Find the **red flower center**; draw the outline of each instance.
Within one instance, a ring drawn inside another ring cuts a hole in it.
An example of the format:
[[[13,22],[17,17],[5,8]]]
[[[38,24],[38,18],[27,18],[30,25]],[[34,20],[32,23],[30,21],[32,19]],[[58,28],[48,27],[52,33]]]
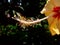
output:
[[[56,13],[52,16],[55,18],[56,18],[60,19],[60,7],[54,7],[53,9],[53,13],[54,12]]]

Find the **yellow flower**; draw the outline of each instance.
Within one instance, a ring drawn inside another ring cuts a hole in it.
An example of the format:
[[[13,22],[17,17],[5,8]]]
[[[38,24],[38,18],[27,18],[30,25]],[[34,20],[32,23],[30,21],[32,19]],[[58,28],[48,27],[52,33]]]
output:
[[[40,12],[43,14],[45,14],[45,16],[46,16],[53,15],[47,19],[49,24],[49,28],[52,35],[57,35],[55,34],[59,35],[60,33],[60,0],[47,0],[47,2],[42,11]]]

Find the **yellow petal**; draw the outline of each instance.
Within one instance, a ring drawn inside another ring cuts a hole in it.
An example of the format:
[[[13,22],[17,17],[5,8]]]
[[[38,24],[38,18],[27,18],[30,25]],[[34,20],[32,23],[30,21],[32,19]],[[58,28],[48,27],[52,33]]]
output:
[[[55,19],[55,18],[51,16],[52,17],[48,18],[48,22],[50,31],[52,35],[56,35],[55,34],[59,35],[60,33],[60,20],[56,19],[58,18]],[[52,11],[54,7],[59,6],[60,6],[60,0],[48,0],[43,9],[41,12],[43,15],[44,13],[46,17],[47,16],[51,14],[52,16],[53,14],[52,15],[53,12]]]
[[[46,16],[48,15],[45,13],[51,13],[52,9],[57,6],[60,6],[60,0],[47,0],[47,2],[44,7],[40,13],[45,14],[46,14]]]
[[[49,23],[49,27],[52,35],[56,35],[55,34],[59,35],[60,34],[59,31],[60,29],[58,27],[58,22],[57,18],[55,19],[51,21],[52,22],[48,21]]]
[[[53,2],[56,6],[60,6],[60,0],[52,0]]]
[[[52,0],[48,0],[41,12],[42,14],[46,14],[47,17],[51,12],[55,5]]]

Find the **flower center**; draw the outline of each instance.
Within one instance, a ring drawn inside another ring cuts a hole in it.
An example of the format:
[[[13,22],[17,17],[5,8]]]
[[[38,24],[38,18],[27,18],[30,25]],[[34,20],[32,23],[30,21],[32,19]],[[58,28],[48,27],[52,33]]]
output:
[[[60,14],[60,9],[59,12]]]
[[[54,6],[53,11],[55,14],[54,13],[53,17],[56,18],[60,19],[60,7],[55,7]]]

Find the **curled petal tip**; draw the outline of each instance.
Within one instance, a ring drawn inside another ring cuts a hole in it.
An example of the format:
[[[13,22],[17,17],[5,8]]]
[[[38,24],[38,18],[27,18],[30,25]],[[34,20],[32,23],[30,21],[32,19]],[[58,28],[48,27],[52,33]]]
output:
[[[43,14],[44,14],[44,13],[46,9],[45,8],[39,13]]]

